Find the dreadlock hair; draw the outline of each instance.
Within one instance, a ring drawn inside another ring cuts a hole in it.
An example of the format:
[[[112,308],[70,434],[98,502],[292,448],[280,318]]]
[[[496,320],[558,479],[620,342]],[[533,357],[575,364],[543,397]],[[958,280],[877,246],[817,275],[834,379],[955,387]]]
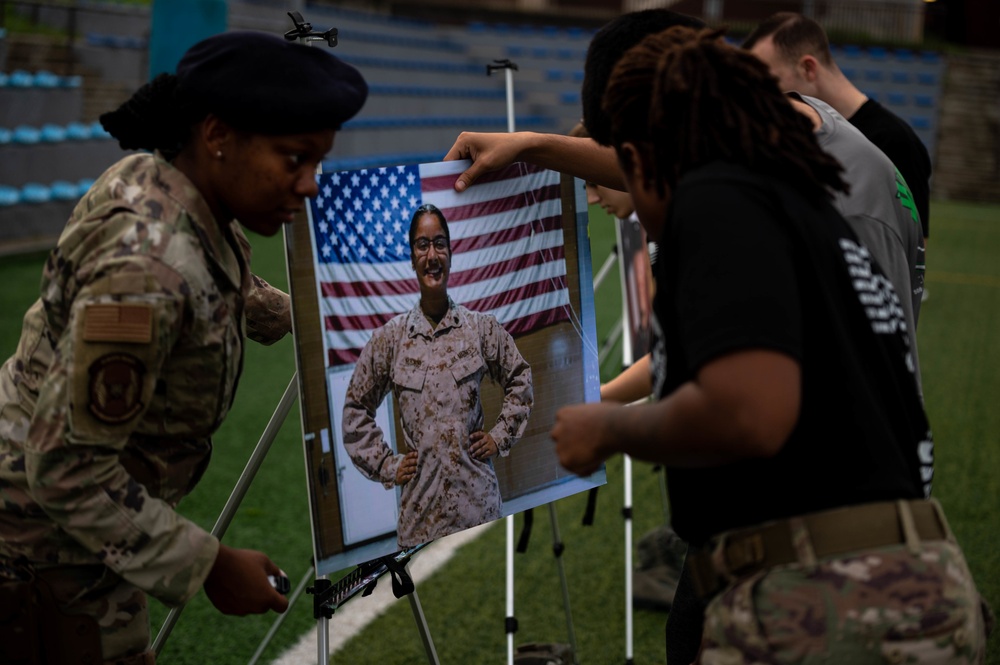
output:
[[[771,36],[774,45],[781,56],[790,61],[797,61],[802,55],[811,55],[819,60],[824,66],[829,67],[834,63],[826,33],[818,22],[801,14],[793,12],[778,12],[761,22],[742,44],[742,48],[750,50],[761,40]]]
[[[588,47],[585,59],[583,80],[581,89],[582,121],[591,137],[600,145],[610,145],[610,123],[602,109],[602,98],[614,66],[626,51],[637,44],[645,37],[675,26],[685,26],[693,28],[702,28],[706,25],[699,19],[662,8],[656,8],[626,13],[612,20],[595,33]]]
[[[847,191],[839,163],[820,149],[810,121],[793,107],[763,63],[749,53],[723,43],[720,31],[677,27],[646,38],[619,60],[605,94],[605,110],[612,119],[612,144],[617,148],[629,141],[650,156],[658,179],[671,191],[684,174],[709,162],[721,160],[743,165],[748,169],[784,180],[813,202],[832,198],[832,190]]]
[[[189,138],[192,126],[207,115],[207,110],[195,103],[186,100],[179,90],[178,79],[174,74],[160,74],[137,90],[130,98],[115,110],[100,115],[100,123],[117,140],[123,150],[159,150],[167,160],[173,159],[180,151]]]

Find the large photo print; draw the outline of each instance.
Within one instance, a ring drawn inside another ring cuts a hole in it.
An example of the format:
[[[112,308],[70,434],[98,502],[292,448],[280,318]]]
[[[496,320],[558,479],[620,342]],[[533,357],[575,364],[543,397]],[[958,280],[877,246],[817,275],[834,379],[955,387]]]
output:
[[[599,399],[599,379],[586,205],[580,181],[520,162],[486,176],[460,195],[452,185],[469,162],[456,161],[331,172],[319,176],[319,195],[310,201],[308,223],[295,223],[287,239],[305,451],[317,570],[321,576],[604,484],[604,470],[586,479],[560,468],[549,434],[556,410],[563,405]]]

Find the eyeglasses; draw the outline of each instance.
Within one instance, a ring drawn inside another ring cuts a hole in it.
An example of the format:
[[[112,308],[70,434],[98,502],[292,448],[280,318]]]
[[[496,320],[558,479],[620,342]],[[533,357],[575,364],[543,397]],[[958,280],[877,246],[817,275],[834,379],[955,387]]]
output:
[[[445,253],[448,249],[448,240],[443,236],[438,236],[432,239],[422,237],[415,240],[413,244],[414,252],[418,254],[426,254],[432,245],[437,253]]]

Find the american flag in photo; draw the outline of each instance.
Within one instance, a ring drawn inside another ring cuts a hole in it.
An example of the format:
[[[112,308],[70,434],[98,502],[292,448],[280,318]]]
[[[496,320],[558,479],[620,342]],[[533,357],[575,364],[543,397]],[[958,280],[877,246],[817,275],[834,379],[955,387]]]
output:
[[[521,163],[485,175],[463,193],[454,192],[453,184],[469,162],[454,161],[334,172],[318,176],[319,195],[309,203],[316,264],[320,313],[328,367],[355,362],[372,332],[398,314],[410,310],[419,299],[419,288],[410,260],[408,237],[411,216],[418,206],[429,203],[439,207],[449,224],[453,262],[447,288],[453,300],[471,309],[493,314],[512,335],[519,335],[570,318],[558,173]]]

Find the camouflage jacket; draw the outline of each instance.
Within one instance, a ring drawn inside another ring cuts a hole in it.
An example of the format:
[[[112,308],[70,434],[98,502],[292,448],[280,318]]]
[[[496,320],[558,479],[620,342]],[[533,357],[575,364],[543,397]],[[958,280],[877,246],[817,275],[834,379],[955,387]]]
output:
[[[182,173],[155,155],[132,155],[108,169],[78,204],[44,268],[40,298],[26,313],[18,349],[0,370],[0,557],[22,557],[35,564],[101,564],[167,604],[183,603],[198,591],[213,564],[219,545],[214,537],[174,511],[175,504],[193,488],[207,465],[212,446],[210,437],[228,413],[241,371],[245,330],[265,344],[281,337],[289,328],[287,296],[250,274],[250,245],[235,221],[221,228],[198,191]]]
[[[399,409],[405,448],[418,451],[417,476],[402,486],[397,534],[400,547],[414,546],[501,517],[502,502],[492,460],[480,461],[469,455],[470,433],[484,429],[484,412],[480,397],[480,383],[487,374],[505,390],[502,410],[490,432],[504,457],[525,430],[533,401],[531,371],[509,334],[493,316],[469,310],[451,301],[449,311],[434,330],[417,304],[412,310],[394,318],[377,331],[363,349],[348,386],[343,416],[344,444],[356,467],[369,479],[381,481],[387,489],[394,488],[397,468],[403,455],[393,453],[374,419],[375,411],[391,389]]]

